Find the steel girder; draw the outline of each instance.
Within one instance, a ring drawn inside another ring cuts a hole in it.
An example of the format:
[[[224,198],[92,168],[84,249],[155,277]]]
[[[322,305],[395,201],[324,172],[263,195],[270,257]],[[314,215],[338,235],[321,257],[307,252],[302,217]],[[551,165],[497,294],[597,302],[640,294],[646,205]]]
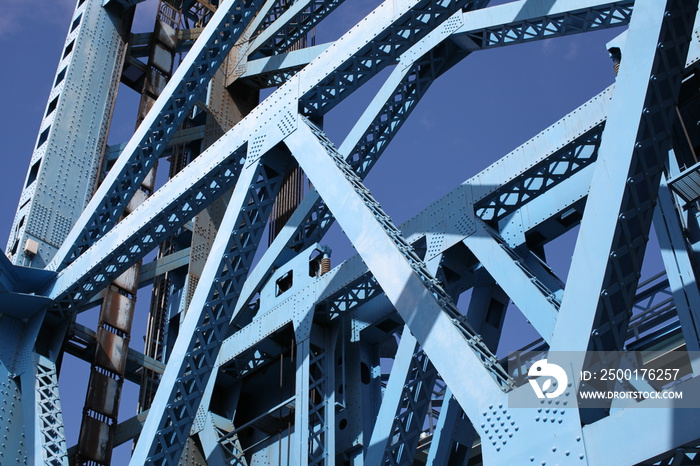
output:
[[[667,7],[657,4],[658,11],[650,10],[650,16],[671,18],[652,26],[640,18],[638,28],[630,27],[624,54],[635,64],[634,72],[627,72],[622,64],[601,144],[596,170],[607,175],[594,176],[587,202],[589,220],[584,219],[571,266],[570,279],[592,285],[572,288],[564,297],[562,309],[570,305],[579,309],[582,303],[579,299],[595,300],[596,305],[586,306],[587,313],[560,313],[564,318],[557,320],[552,348],[583,350],[590,347],[605,350],[621,349],[637,285],[660,179],[670,146],[667,138],[686,60],[696,6],[670,3]],[[604,234],[598,218],[605,209],[614,209],[605,218],[611,222]],[[579,332],[575,328],[592,328],[594,333],[591,342]],[[621,147],[623,133],[627,135],[627,149]],[[617,196],[620,200],[611,199],[613,184]],[[638,122],[630,121],[630,112],[638,117]],[[575,333],[580,341],[574,341],[568,336]],[[590,273],[593,269],[599,274],[596,278]],[[606,134],[615,134],[615,138],[605,138]],[[627,160],[620,157],[621,152],[626,154]],[[642,64],[646,67],[644,72],[639,71]],[[610,178],[614,172],[619,179]]]
[[[445,289],[454,285],[443,266],[460,246],[462,260],[500,284],[551,347],[589,347],[588,333],[576,329],[605,328],[592,343],[606,350],[622,347],[629,335],[626,314],[641,297],[654,295],[667,284],[637,294],[639,267],[670,142],[662,136],[670,120],[668,109],[680,84],[695,6],[672,0],[668,6],[638,0],[623,56],[645,69],[622,65],[615,91],[587,108],[595,117],[578,114],[566,118],[584,124],[546,139],[550,148],[535,142],[510,156],[510,161],[525,153],[525,161],[499,163],[463,185],[399,231],[361,181],[433,80],[470,51],[629,23],[631,2],[557,1],[548,11],[528,10],[525,1],[472,13],[458,11],[460,2],[397,2],[380,7],[374,17],[320,54],[319,58],[287,81],[285,85],[119,225],[112,227],[115,218],[95,217],[106,201],[116,217],[131,195],[119,176],[138,181],[168,138],[208,77],[193,64],[205,61],[208,47],[216,47],[214,68],[235,42],[223,29],[239,35],[246,24],[276,24],[252,17],[258,5],[244,4],[242,17],[225,22],[226,2],[181,69],[182,73],[161,106],[179,105],[157,130],[157,117],[142,129],[157,138],[143,145],[136,136],[125,156],[80,222],[92,232],[77,240],[81,226],[62,250],[72,263],[60,272],[49,293],[59,317],[66,318],[83,307],[108,283],[231,187],[235,190],[135,451],[132,464],[175,464],[192,431],[198,433],[209,461],[248,462],[232,420],[208,412],[215,386],[231,375],[246,381],[271,362],[280,345],[269,337],[280,331],[279,320],[289,324],[289,303],[257,309],[250,298],[283,278],[272,268],[284,266],[292,255],[303,258],[337,217],[370,271],[356,258],[311,283],[316,292],[301,291],[309,328],[297,332],[299,355],[295,403],[305,403],[297,412],[297,445],[311,443],[297,452],[300,464],[331,464],[335,459],[335,329],[324,328],[325,319],[350,319],[352,330],[338,339],[356,341],[388,316],[406,321],[397,361],[412,353],[403,377],[398,369],[383,395],[376,435],[386,440],[395,430],[400,440],[380,450],[391,454],[380,461],[399,464],[413,457],[430,395],[426,391],[439,375],[449,388],[444,409],[440,416],[437,444],[452,441],[444,430],[466,414],[479,435],[484,461],[499,464],[523,460],[625,464],[644,460],[700,439],[693,422],[697,409],[623,409],[616,415],[586,421],[582,429],[576,409],[563,409],[555,428],[505,406],[506,391],[518,390],[492,352],[499,339],[482,340],[480,323],[458,311]],[[605,298],[585,305],[569,294],[588,290],[581,276],[565,287],[526,241],[525,234],[573,210],[580,211],[587,206],[571,273],[597,272],[601,289],[624,295],[621,307],[606,307]],[[289,156],[279,143],[288,147],[315,187],[255,269],[250,268]],[[677,225],[677,208],[662,182],[660,220],[665,218],[673,257],[665,261],[678,312],[686,340],[693,339],[694,292],[679,292],[694,285],[693,261]],[[316,121],[377,72],[399,59],[396,70],[339,150],[307,116]],[[61,441],[57,391],[49,389],[47,409],[27,412],[50,420],[42,429],[51,439],[41,443],[61,460],[66,445]],[[585,260],[599,233],[586,219],[606,212],[608,241],[599,243],[601,263],[592,265]],[[634,451],[604,456],[621,443],[644,434],[644,444]],[[669,440],[641,429],[650,422],[678,434]],[[258,324],[275,330],[260,337],[245,336]],[[485,427],[502,415],[513,421],[503,429]],[[55,363],[45,360],[48,385],[55,385]],[[591,172],[609,171],[613,181],[591,181]],[[319,21],[333,5],[314,4]],[[297,27],[298,19],[282,19],[279,30]],[[631,113],[642,123],[629,122],[629,101],[639,104]],[[450,456],[430,448],[430,461]],[[696,394],[697,377],[682,383]],[[625,134],[626,149],[609,141]],[[193,70],[202,75],[190,82],[182,77]],[[455,368],[453,352],[468,360]],[[131,153],[147,154],[136,166]],[[366,434],[358,445],[375,444]],[[656,133],[639,138],[649,125]],[[254,350],[232,353],[231,346]]]

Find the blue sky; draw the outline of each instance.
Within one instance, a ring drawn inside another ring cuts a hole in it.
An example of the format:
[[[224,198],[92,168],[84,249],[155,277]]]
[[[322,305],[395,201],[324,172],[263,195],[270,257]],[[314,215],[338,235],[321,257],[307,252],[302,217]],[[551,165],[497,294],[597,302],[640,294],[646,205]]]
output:
[[[612,30],[480,52],[470,56],[435,83],[368,178],[366,183],[398,225],[458,184],[484,168],[605,88],[614,78],[612,63],[604,44],[623,30]],[[5,246],[31,154],[74,5],[72,0],[35,1],[5,0],[0,18],[0,56],[4,64],[4,72],[0,74],[0,107],[4,110],[0,132],[0,156],[4,163],[0,178],[0,194],[3,200],[0,210],[0,242]],[[67,415],[69,446],[75,443],[84,394],[82,386],[68,391],[65,380],[87,380],[87,364],[75,362],[64,366],[69,376],[62,377],[64,409]],[[327,21],[318,28],[317,44],[334,39],[339,31],[349,27],[376,3],[368,0],[348,0]],[[330,114],[326,127],[337,145],[372,94],[362,89]],[[133,130],[137,101],[136,93],[122,87],[109,143],[125,142]],[[574,237],[569,237],[551,257],[555,270],[565,277]],[[330,240],[334,249],[334,265],[352,252],[336,226]],[[514,349],[525,343],[531,334],[522,330],[522,319],[515,318],[508,336]],[[138,17],[134,32],[145,32],[152,24],[154,0],[149,0]],[[142,351],[143,326],[137,324],[131,345]],[[123,404],[123,418],[131,416],[135,408]],[[127,382],[127,390],[132,400],[136,389]],[[369,82],[368,88],[376,89],[381,82]],[[146,302],[147,294],[141,293],[140,302]],[[123,447],[122,456],[129,452]]]

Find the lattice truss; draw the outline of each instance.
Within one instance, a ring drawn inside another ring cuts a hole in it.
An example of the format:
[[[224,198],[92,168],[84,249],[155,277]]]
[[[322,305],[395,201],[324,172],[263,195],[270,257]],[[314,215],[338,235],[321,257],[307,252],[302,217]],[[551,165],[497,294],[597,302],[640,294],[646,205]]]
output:
[[[586,361],[575,354],[653,349],[686,361],[681,386],[686,396],[700,398],[700,291],[696,281],[700,171],[695,154],[700,145],[697,64],[700,53],[700,31],[695,25],[697,2],[686,0],[522,0],[491,7],[486,0],[387,0],[334,43],[316,45],[309,34],[342,2],[338,0],[162,0],[159,11],[169,13],[152,35],[127,35],[135,0],[79,0],[37,141],[0,277],[3,293],[0,347],[2,464],[110,464],[112,448],[135,439],[131,465],[220,464],[244,465],[419,464],[698,464],[700,400],[646,400],[594,410],[579,410],[574,402],[529,409],[509,407],[509,397],[530,389],[520,362],[508,365],[496,356],[506,312],[521,312],[540,336],[525,349],[532,359],[550,351],[568,368],[574,389]],[[615,84],[480,173],[465,181],[400,227],[395,224],[363,181],[434,81],[470,54],[488,49],[617,27],[622,34],[609,45],[617,73]],[[74,448],[66,443],[57,378],[65,353],[88,360],[99,374],[86,395],[84,437]],[[106,147],[105,136],[120,79],[148,97],[141,123],[127,144]],[[334,141],[323,129],[324,116],[385,69],[383,83],[343,141]],[[128,348],[136,288],[154,284],[145,353]],[[543,252],[545,245],[573,230],[579,232],[566,283],[552,271]],[[323,239],[336,220],[358,254],[331,269]],[[42,197],[62,177],[74,177],[91,187],[71,201],[70,212]],[[662,252],[664,272],[640,283],[642,262],[653,224]],[[117,423],[122,382],[142,384],[138,416]],[[107,72],[104,84],[86,83],[80,71],[89,55]],[[102,305],[98,332],[76,323],[77,314]],[[156,190],[153,171],[164,156],[171,161],[170,179]],[[93,114],[70,113],[77,96],[95,107]],[[73,151],[92,156],[62,167]],[[290,188],[289,173],[303,173],[301,184]],[[266,244],[271,215],[280,225]],[[277,88],[260,102],[259,89]],[[174,54],[185,54],[174,70]]]

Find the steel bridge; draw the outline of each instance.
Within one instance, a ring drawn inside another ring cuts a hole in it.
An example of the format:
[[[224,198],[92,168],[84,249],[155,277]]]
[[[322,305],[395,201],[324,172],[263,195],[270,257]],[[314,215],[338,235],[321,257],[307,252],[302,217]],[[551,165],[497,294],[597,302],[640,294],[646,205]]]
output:
[[[694,0],[520,0],[493,6],[486,0],[386,0],[333,43],[316,44],[314,30],[343,0],[148,0],[159,8],[152,33],[130,32],[139,0],[78,0],[37,137],[5,254],[0,259],[0,399],[0,464],[105,465],[127,461],[112,456],[116,447],[133,442],[131,465],[410,465],[569,465],[700,464],[700,250],[700,25]],[[608,44],[615,83],[484,170],[458,185],[400,226],[395,223],[363,181],[435,80],[461,61],[480,51],[617,27],[619,35]],[[672,386],[648,386],[657,393],[683,389],[684,401],[650,398],[581,409],[575,400],[591,354],[656,354],[639,360],[640,368],[679,368],[682,377]],[[531,389],[523,368],[545,355],[566,368],[570,382],[562,403],[542,400],[541,406],[514,407],[513,399]],[[141,95],[135,131],[126,144],[106,144],[119,86],[129,86]],[[362,86],[374,96],[339,141],[324,130],[324,117]],[[538,336],[514,359],[497,356],[507,314],[521,313]],[[89,363],[82,413],[63,412],[60,397],[84,397],[58,378],[72,357]],[[549,266],[545,249],[570,231],[577,236],[565,281]],[[325,235],[336,221],[358,254],[334,266]],[[641,276],[647,244],[661,251],[657,275]],[[130,342],[134,320],[146,325],[145,347]],[[67,443],[63,421],[81,424],[77,443]],[[147,309],[136,313],[136,295],[141,288],[151,295]],[[89,311],[98,315],[96,329],[78,322],[78,316]],[[140,387],[137,399],[121,396],[126,383]]]

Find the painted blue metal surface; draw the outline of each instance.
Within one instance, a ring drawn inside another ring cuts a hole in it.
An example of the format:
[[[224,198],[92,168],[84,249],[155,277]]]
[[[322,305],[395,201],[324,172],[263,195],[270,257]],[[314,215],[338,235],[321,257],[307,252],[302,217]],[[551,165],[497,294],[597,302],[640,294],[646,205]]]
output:
[[[90,199],[97,181],[100,160],[105,149],[107,134],[127,45],[122,36],[130,26],[130,21],[104,9],[99,0],[87,0],[76,5],[42,121],[6,250],[15,264],[43,268],[51,261]],[[100,42],[100,47],[94,47],[95,42]]]
[[[0,377],[0,427],[7,437],[0,450],[1,463],[69,464],[58,385],[65,332],[77,342],[72,318],[99,302],[103,288],[168,238],[183,242],[181,250],[145,266],[142,286],[175,267],[197,285],[191,297],[184,283],[170,282],[168,308],[180,327],[168,329],[167,360],[156,363],[130,353],[130,363],[165,369],[149,412],[115,427],[120,442],[139,436],[130,464],[402,464],[530,464],[634,464],[674,456],[676,449],[699,445],[698,410],[648,398],[632,408],[617,403],[595,412],[577,410],[572,389],[555,411],[509,407],[507,397],[531,389],[515,382],[520,374],[497,356],[507,313],[521,312],[539,337],[526,348],[536,354],[552,349],[603,350],[647,349],[698,350],[697,207],[668,187],[693,164],[679,162],[680,153],[694,153],[693,130],[672,138],[678,115],[694,115],[688,94],[700,48],[700,36],[692,30],[698,2],[675,0],[588,0],[518,1],[493,7],[476,0],[388,0],[335,43],[302,48],[309,31],[340,5],[341,1],[227,1],[202,4],[216,11],[163,93],[88,203],[84,192],[65,222],[72,233],[51,239],[14,226],[13,238],[37,238],[39,250],[27,241],[12,259],[46,270],[27,270],[0,258]],[[620,66],[615,84],[398,227],[363,182],[431,85],[461,59],[483,50],[630,24],[629,30],[609,45]],[[246,87],[280,87],[118,224],[137,186],[161,157],[186,139],[170,141],[182,123],[197,125],[197,100],[220,81],[209,79],[221,65],[232,93]],[[124,46],[109,29],[113,41],[97,50],[110,86],[76,85],[100,122],[84,127],[87,150],[64,142],[73,135],[56,123],[42,123],[37,151],[46,145],[86,156],[75,168],[75,176],[95,180],[121,58],[108,51]],[[323,117],[385,68],[394,68],[338,148],[323,129]],[[191,219],[220,198],[227,208],[201,276],[187,276]],[[261,241],[287,169],[296,161],[312,184],[278,236],[266,248]],[[548,263],[545,246],[579,227],[578,240],[567,279],[557,276]],[[358,253],[332,270],[325,261],[332,252],[320,243],[336,220]],[[653,219],[666,272],[640,284],[641,266]],[[35,171],[36,151],[22,201],[30,200],[30,218],[41,201],[40,184],[48,189],[58,176],[42,165]],[[94,14],[97,24],[138,1],[80,1],[75,14]],[[697,398],[699,361],[690,358],[692,370],[678,386]],[[66,60],[86,59],[78,32],[70,31],[67,41],[78,40],[59,65],[58,77]],[[46,118],[62,118],[65,98],[59,93]],[[49,231],[57,222],[39,216],[34,225]],[[577,357],[561,362],[578,369],[587,361]],[[66,87],[77,78],[69,73],[60,79]],[[455,305],[461,296],[467,312]]]

